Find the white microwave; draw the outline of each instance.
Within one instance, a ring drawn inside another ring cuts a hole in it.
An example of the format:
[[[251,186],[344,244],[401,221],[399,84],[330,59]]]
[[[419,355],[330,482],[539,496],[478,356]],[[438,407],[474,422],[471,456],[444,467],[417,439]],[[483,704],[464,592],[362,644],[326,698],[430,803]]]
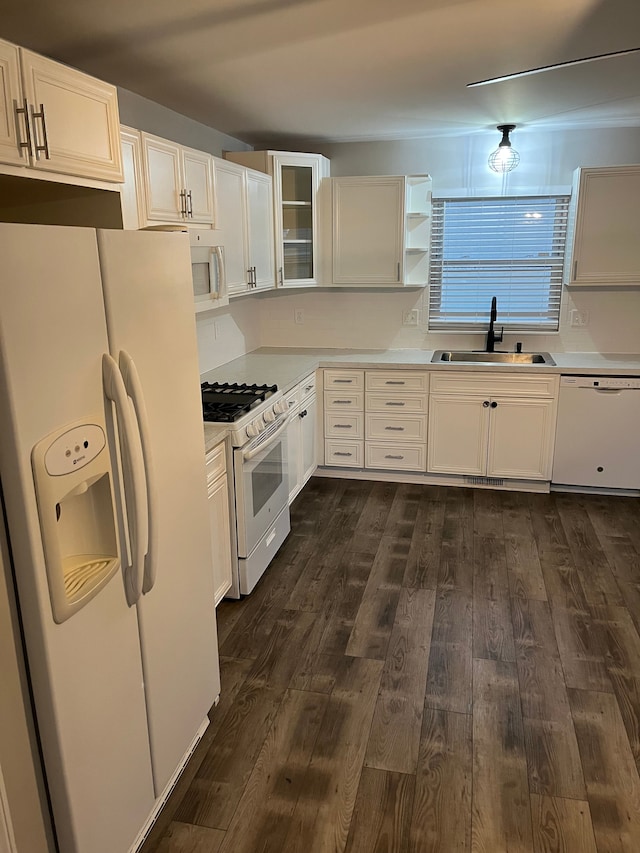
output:
[[[227,289],[224,253],[224,246],[219,232],[209,229],[189,229],[191,252],[192,280],[196,313],[227,305],[229,301]]]

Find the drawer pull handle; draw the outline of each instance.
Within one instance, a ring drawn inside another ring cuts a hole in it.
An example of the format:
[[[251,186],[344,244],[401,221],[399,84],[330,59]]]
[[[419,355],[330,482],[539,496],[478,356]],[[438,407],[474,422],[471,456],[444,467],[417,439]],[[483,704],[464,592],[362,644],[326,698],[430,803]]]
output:
[[[404,407],[406,404],[403,402],[399,402],[389,401],[384,404],[387,406]]]
[[[351,400],[335,400],[334,403],[336,404],[340,404],[349,405],[353,404],[353,401]]]
[[[350,379],[334,379],[334,384],[352,384],[354,380]]]
[[[387,454],[386,453],[385,458],[386,459],[402,460],[405,457],[402,455],[397,455]]]
[[[385,430],[392,431],[404,431],[405,429],[404,427],[398,426],[387,426],[386,425]]]
[[[353,424],[334,424],[334,428],[346,429],[350,429],[353,428]]]
[[[307,392],[313,389],[314,387],[313,385],[309,385],[305,387],[304,391]]]
[[[384,383],[387,385],[404,385],[406,384],[404,380],[388,380]]]
[[[336,451],[333,456],[349,457],[353,456],[351,452],[344,452]]]

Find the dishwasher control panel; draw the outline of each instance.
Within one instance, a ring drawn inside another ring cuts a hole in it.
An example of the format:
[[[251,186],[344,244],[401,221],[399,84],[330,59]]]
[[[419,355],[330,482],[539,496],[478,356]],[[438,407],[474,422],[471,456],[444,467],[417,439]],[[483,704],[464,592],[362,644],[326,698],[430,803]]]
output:
[[[593,376],[561,376],[561,386],[567,387],[611,389],[640,389],[640,377]]]

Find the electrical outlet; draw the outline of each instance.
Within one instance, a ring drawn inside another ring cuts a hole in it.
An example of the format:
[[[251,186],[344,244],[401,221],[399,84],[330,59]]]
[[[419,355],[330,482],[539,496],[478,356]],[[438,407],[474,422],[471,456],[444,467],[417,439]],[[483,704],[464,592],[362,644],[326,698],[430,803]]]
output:
[[[577,309],[572,309],[570,312],[570,325],[573,327],[586,327],[589,322],[589,315],[587,311],[581,311]]]
[[[417,326],[419,321],[419,309],[411,309],[403,312],[403,325],[408,326]]]
[[[296,308],[294,311],[294,322],[297,324],[304,324],[304,309],[300,308]]]

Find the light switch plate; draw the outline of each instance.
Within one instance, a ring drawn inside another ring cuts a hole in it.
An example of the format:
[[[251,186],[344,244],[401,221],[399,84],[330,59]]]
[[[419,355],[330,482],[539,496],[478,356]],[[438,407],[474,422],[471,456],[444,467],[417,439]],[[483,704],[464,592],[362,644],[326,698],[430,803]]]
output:
[[[403,312],[403,325],[408,326],[417,326],[419,322],[419,309],[411,309]]]

